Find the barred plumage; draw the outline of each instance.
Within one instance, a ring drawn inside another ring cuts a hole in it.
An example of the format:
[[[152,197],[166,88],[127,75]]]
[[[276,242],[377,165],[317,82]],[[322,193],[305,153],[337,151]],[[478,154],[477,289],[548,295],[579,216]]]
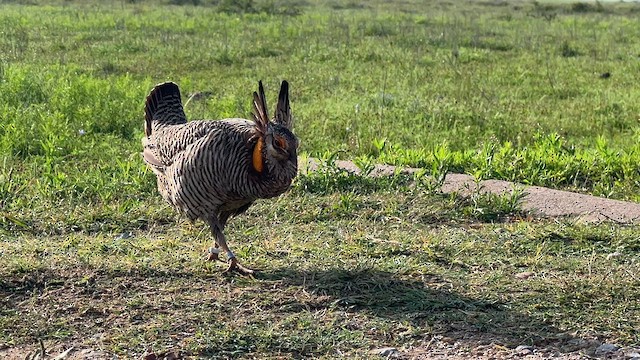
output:
[[[237,270],[244,274],[253,272],[239,265],[234,255],[226,244],[223,229],[229,217],[244,212],[256,199],[274,197],[286,192],[297,173],[297,153],[298,141],[291,130],[292,122],[288,97],[288,82],[282,81],[274,121],[269,120],[262,83],[259,81],[259,91],[254,93],[254,110],[253,121],[238,118],[213,121],[205,120],[187,122],[181,102],[180,90],[175,83],[169,82],[157,85],[147,97],[145,108],[145,137],[143,141],[143,159],[157,176],[158,190],[165,200],[191,220],[202,219],[210,225],[215,241],[209,255],[210,260],[218,259],[218,246],[227,253],[230,263],[228,270]]]

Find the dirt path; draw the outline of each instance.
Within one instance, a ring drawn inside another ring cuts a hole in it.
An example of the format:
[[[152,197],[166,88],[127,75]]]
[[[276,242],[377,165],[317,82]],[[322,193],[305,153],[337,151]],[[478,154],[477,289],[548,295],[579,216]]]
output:
[[[443,193],[452,193],[469,194],[478,189],[482,192],[489,192],[497,194],[509,193],[516,189],[523,189],[525,194],[522,204],[522,209],[541,217],[569,217],[588,222],[597,222],[610,221],[622,224],[629,224],[640,223],[640,204],[609,199],[593,196],[535,186],[530,186],[499,180],[487,180],[476,183],[472,176],[464,174],[448,174],[442,188]],[[395,173],[396,167],[388,165],[377,165],[370,175],[375,176],[388,176]],[[336,166],[357,173],[361,172],[352,161],[336,161]],[[318,161],[314,159],[309,159],[307,164],[301,164],[302,171],[316,170],[318,166]],[[413,173],[419,170],[414,168],[402,168],[401,173]]]

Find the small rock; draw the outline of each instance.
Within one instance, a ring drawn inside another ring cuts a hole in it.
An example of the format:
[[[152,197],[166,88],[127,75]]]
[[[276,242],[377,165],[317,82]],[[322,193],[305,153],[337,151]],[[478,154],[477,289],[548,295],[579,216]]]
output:
[[[565,345],[561,347],[561,351],[566,352],[572,352],[589,348],[594,348],[600,344],[594,340],[578,339],[570,339]]]
[[[620,348],[619,346],[612,344],[606,344],[606,343],[599,346],[595,349],[595,354],[596,356],[600,356],[615,352],[619,350]]]
[[[118,234],[115,238],[115,240],[119,240],[128,239],[132,237],[133,235],[133,233],[131,232],[125,232]]]
[[[515,350],[517,354],[518,355],[522,356],[526,356],[532,354],[534,350],[533,347],[525,345],[519,345],[521,346],[517,346]]]
[[[106,353],[102,351],[88,348],[86,349],[80,350],[78,354],[78,358],[83,359],[99,359],[110,358],[107,353]]]
[[[535,275],[535,273],[531,272],[523,272],[513,275],[518,279],[524,280],[529,278]]]
[[[622,253],[616,251],[616,252],[608,254],[606,258],[607,260],[611,260],[610,259],[622,256]]]
[[[376,354],[383,357],[388,357],[393,356],[399,353],[399,352],[396,348],[392,347],[387,347],[383,348],[377,349],[371,351],[371,353]]]
[[[626,353],[626,357],[631,360],[640,360],[640,353],[638,352],[632,352],[627,354]]]

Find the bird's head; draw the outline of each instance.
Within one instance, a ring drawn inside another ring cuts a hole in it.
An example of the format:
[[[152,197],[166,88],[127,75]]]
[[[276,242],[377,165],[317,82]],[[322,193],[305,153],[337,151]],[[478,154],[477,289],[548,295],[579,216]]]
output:
[[[267,129],[267,133],[265,137],[265,148],[266,162],[271,172],[276,173],[283,171],[288,177],[293,178],[297,172],[297,149],[299,144],[298,140],[295,136],[288,128],[276,123],[270,123]]]
[[[263,142],[262,154],[269,173],[277,177],[288,179],[289,181],[295,177],[297,173],[297,149],[299,145],[298,140],[292,131],[292,119],[289,101],[288,90],[288,81],[282,82],[273,120],[269,119],[262,82],[259,82],[259,91],[254,93],[254,118],[260,137]]]

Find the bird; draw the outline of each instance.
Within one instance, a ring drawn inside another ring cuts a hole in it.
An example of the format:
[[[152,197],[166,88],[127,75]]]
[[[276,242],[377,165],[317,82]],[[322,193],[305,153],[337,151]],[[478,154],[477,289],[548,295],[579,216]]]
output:
[[[293,132],[293,122],[289,100],[289,83],[283,79],[273,119],[269,117],[262,80],[258,82],[258,92],[253,91],[253,110],[252,119],[234,118],[215,120],[187,120],[182,104],[179,86],[173,82],[166,82],[156,85],[146,98],[144,112],[143,160],[156,176],[158,190],[163,199],[192,222],[201,219],[209,225],[214,241],[208,252],[206,259],[212,261],[224,261],[218,257],[222,250],[226,255],[228,266],[224,273],[238,272],[243,275],[253,275],[255,271],[241,265],[228,245],[224,232],[224,228],[229,218],[244,213],[256,200],[277,197],[288,190],[297,174],[297,150],[300,142]]]

